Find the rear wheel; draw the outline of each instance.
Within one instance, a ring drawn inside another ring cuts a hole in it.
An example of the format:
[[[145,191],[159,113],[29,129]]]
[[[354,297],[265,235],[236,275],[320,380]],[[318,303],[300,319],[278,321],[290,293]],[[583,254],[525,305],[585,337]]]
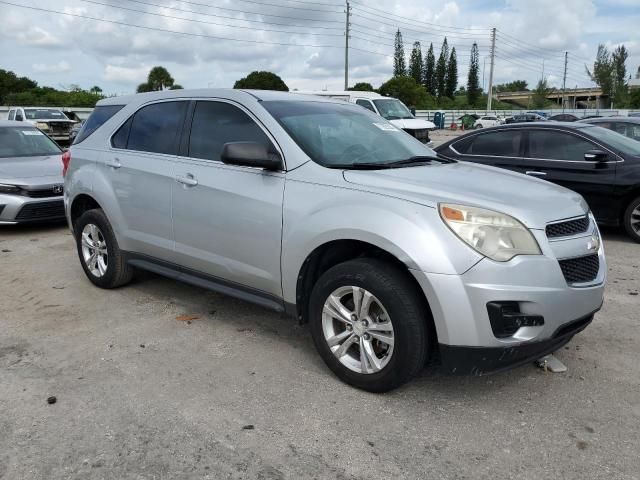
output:
[[[627,232],[630,237],[635,241],[640,243],[640,197],[637,197],[630,203],[625,212],[624,217],[624,225]]]
[[[339,264],[323,274],[314,286],[310,301],[310,326],[315,346],[329,368],[343,381],[356,387],[373,392],[383,392],[398,387],[413,377],[425,363],[428,346],[428,335],[425,304],[417,289],[405,273],[389,263],[374,259],[358,259]]]
[[[117,242],[110,224],[104,213],[101,209],[92,209],[83,213],[76,222],[74,226],[78,253],[81,264],[89,280],[97,286],[108,289],[124,285],[130,281],[133,275],[133,270],[126,262]]]

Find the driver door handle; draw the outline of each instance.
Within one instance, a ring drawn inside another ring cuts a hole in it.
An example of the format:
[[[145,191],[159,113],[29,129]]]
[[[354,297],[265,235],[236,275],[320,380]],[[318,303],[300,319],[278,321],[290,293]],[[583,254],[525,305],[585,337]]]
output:
[[[535,176],[546,176],[547,174],[546,172],[538,171],[526,171],[527,176],[528,175]]]
[[[198,181],[194,177],[192,174],[188,174],[185,176],[176,176],[176,181],[184,185],[192,187],[198,185]]]
[[[118,158],[114,158],[116,159],[105,161],[105,165],[114,169],[118,169],[121,168],[122,164],[120,162]]]

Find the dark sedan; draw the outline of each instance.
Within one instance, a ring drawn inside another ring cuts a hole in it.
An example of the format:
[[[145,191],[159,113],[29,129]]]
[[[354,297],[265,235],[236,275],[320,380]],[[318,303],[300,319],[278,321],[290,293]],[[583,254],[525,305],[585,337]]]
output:
[[[635,140],[640,141],[640,117],[616,116],[605,117],[582,120],[580,122],[588,123],[612,130]]]
[[[640,242],[640,143],[610,130],[585,123],[541,122],[514,124],[475,131],[447,142],[436,148],[437,152],[446,157],[508,169],[556,183],[582,194],[590,206],[598,222],[603,225],[615,226],[624,225],[628,233],[635,241]]]

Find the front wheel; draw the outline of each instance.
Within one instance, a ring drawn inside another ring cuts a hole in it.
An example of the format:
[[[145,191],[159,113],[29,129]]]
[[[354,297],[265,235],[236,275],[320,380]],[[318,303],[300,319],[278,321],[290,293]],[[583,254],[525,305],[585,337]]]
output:
[[[624,225],[627,232],[630,237],[635,241],[640,243],[640,197],[637,197],[630,203],[625,212],[624,217]]]
[[[428,333],[427,310],[424,301],[406,273],[389,263],[374,259],[359,259],[345,262],[330,269],[320,277],[313,289],[310,301],[310,328],[316,348],[327,365],[342,381],[359,388],[373,392],[385,392],[401,385],[415,376],[425,363],[429,342]]]

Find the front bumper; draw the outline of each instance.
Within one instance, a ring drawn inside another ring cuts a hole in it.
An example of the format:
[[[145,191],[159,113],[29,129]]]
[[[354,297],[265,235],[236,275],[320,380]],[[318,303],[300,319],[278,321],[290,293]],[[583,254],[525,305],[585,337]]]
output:
[[[55,221],[61,220],[65,218],[63,200],[61,196],[42,198],[34,198],[16,195],[0,194],[0,224],[8,224],[29,223]]]
[[[586,246],[593,235],[599,235],[594,221],[588,231],[581,235],[550,241],[546,237],[544,230],[531,230],[542,250],[542,255],[518,256],[507,262],[496,262],[485,258],[461,275],[438,274],[412,270],[413,274],[423,289],[431,308],[440,346],[442,361],[448,371],[480,374],[503,369],[529,361],[557,349],[588,324],[602,305],[607,268],[602,244],[597,251],[599,265],[597,276],[589,282],[569,285],[558,260],[589,253]],[[517,305],[523,315],[544,318],[543,324],[522,326],[507,336],[497,336],[492,327],[487,304],[495,302],[503,302]]]

